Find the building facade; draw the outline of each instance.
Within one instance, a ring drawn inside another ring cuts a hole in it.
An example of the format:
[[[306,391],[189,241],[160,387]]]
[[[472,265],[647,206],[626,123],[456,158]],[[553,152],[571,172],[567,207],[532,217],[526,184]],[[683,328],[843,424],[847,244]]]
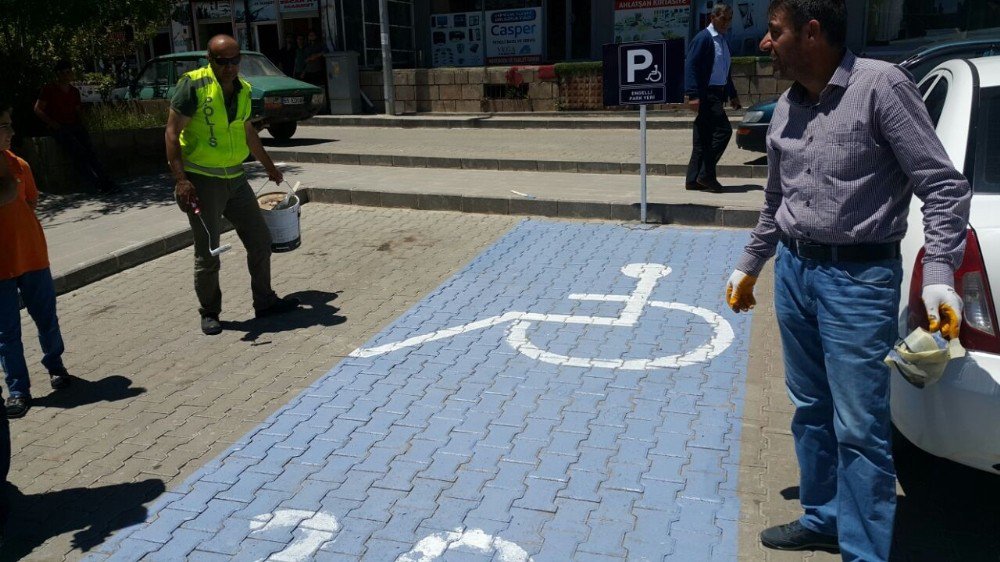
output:
[[[502,65],[525,65],[601,59],[602,45],[607,43],[676,38],[688,39],[705,25],[715,0],[387,0],[393,67],[400,68],[468,67]],[[151,41],[139,58],[192,49],[203,49],[209,38],[219,32],[235,35],[244,47],[275,57],[283,36],[317,31],[331,50],[357,51],[361,68],[374,69],[382,67],[379,0],[176,0],[170,25]],[[991,28],[1000,33],[1000,0],[848,0],[849,20],[848,44],[859,53],[873,46],[925,42],[935,37]],[[731,0],[735,18],[728,39],[735,55],[754,55],[767,26],[767,0]]]

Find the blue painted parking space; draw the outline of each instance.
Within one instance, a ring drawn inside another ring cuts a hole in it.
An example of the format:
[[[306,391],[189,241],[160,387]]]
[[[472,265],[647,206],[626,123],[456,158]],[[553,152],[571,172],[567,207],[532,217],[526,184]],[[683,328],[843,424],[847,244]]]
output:
[[[652,228],[528,219],[236,444],[155,502],[145,523],[119,532],[90,555],[95,560],[393,560],[404,561],[727,560],[737,554],[739,444],[750,315],[733,315],[723,304],[722,289],[748,237],[744,230]]]

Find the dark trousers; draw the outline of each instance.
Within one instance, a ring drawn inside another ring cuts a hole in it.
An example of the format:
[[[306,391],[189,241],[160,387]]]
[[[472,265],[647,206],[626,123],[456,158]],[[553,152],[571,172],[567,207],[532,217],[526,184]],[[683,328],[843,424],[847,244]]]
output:
[[[9,426],[9,421],[4,408],[0,408],[0,536],[2,536],[6,527],[10,510],[9,485],[7,480],[11,461],[11,444]],[[2,396],[0,396],[0,403],[2,403]]]
[[[63,125],[53,133],[57,143],[71,158],[78,173],[83,179],[90,183],[98,190],[109,189],[111,181],[105,169],[101,164],[93,149],[89,134],[83,125]]]
[[[229,179],[218,178],[188,173],[188,178],[194,185],[205,227],[195,213],[187,213],[194,237],[195,259],[195,289],[200,305],[199,312],[204,316],[217,317],[221,311],[222,297],[219,281],[220,257],[210,255],[210,247],[218,247],[221,230],[221,218],[225,217],[234,227],[247,252],[247,264],[250,275],[254,309],[260,310],[273,304],[278,299],[271,286],[271,240],[270,233],[261,213],[257,200],[245,176]],[[211,234],[210,238],[205,225]]]
[[[724,101],[724,95],[720,87],[719,91],[711,90],[701,98],[697,116],[694,123],[692,151],[687,171],[686,182],[692,183],[699,179],[707,181],[717,180],[716,165],[726,149],[732,134],[732,127],[723,107]]]

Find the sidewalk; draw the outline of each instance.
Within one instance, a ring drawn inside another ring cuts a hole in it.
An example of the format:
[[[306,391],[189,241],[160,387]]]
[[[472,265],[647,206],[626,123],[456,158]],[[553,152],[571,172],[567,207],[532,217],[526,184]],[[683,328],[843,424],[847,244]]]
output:
[[[278,162],[291,183],[301,182],[303,199],[315,203],[341,203],[358,205],[499,214],[530,215],[638,221],[639,179],[637,175],[430,169],[376,166],[359,166]],[[87,194],[42,197],[38,212],[46,234],[59,295],[191,244],[188,222],[173,203],[171,179],[166,175],[136,179],[124,184],[122,193],[106,197]],[[733,191],[721,194],[684,190],[683,178],[650,176],[648,183],[649,222],[744,227],[753,225],[764,197],[759,180],[724,180]],[[264,185],[264,176],[258,164],[248,165],[252,187],[274,190],[273,184]]]
[[[296,162],[429,168],[622,174],[638,174],[640,158],[640,138],[637,131],[625,129],[463,129],[372,127],[307,127],[299,127],[295,137],[287,141],[276,141],[265,135],[263,140],[274,158]],[[647,168],[650,175],[684,176],[690,156],[691,131],[674,129],[647,131]],[[738,149],[733,139],[719,163],[719,177],[764,179],[767,173],[765,154]]]
[[[455,114],[428,113],[402,116],[374,115],[321,115],[308,120],[302,124],[315,126],[366,127],[515,129],[533,129],[537,128],[560,129],[639,129],[639,113],[637,108],[632,111],[598,112],[558,112]],[[691,130],[694,114],[688,110],[648,112],[647,119],[647,129],[678,129]],[[729,118],[734,127],[742,120],[742,111],[729,110]]]

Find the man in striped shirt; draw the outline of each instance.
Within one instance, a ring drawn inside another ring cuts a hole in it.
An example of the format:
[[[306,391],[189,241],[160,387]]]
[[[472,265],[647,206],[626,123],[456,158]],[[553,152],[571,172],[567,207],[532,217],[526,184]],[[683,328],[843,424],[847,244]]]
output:
[[[901,278],[899,243],[906,231],[911,195],[924,201],[925,246],[923,299],[932,328],[948,338],[958,337],[963,304],[953,288],[953,276],[963,257],[971,191],[967,180],[952,166],[909,74],[892,64],[857,57],[845,48],[846,10],[843,0],[771,0],[768,32],[760,46],[771,53],[776,74],[796,82],[778,101],[767,139],[769,174],[761,217],[726,288],[728,304],[737,312],[754,307],[753,286],[765,262],[775,254],[775,307],[783,345],[786,383],[796,409],[791,426],[801,473],[800,500],[805,514],[795,522],[766,529],[760,534],[764,546],[783,550],[840,549],[845,560],[888,560],[895,512],[895,475],[890,444],[889,371],[882,361],[896,340]]]

